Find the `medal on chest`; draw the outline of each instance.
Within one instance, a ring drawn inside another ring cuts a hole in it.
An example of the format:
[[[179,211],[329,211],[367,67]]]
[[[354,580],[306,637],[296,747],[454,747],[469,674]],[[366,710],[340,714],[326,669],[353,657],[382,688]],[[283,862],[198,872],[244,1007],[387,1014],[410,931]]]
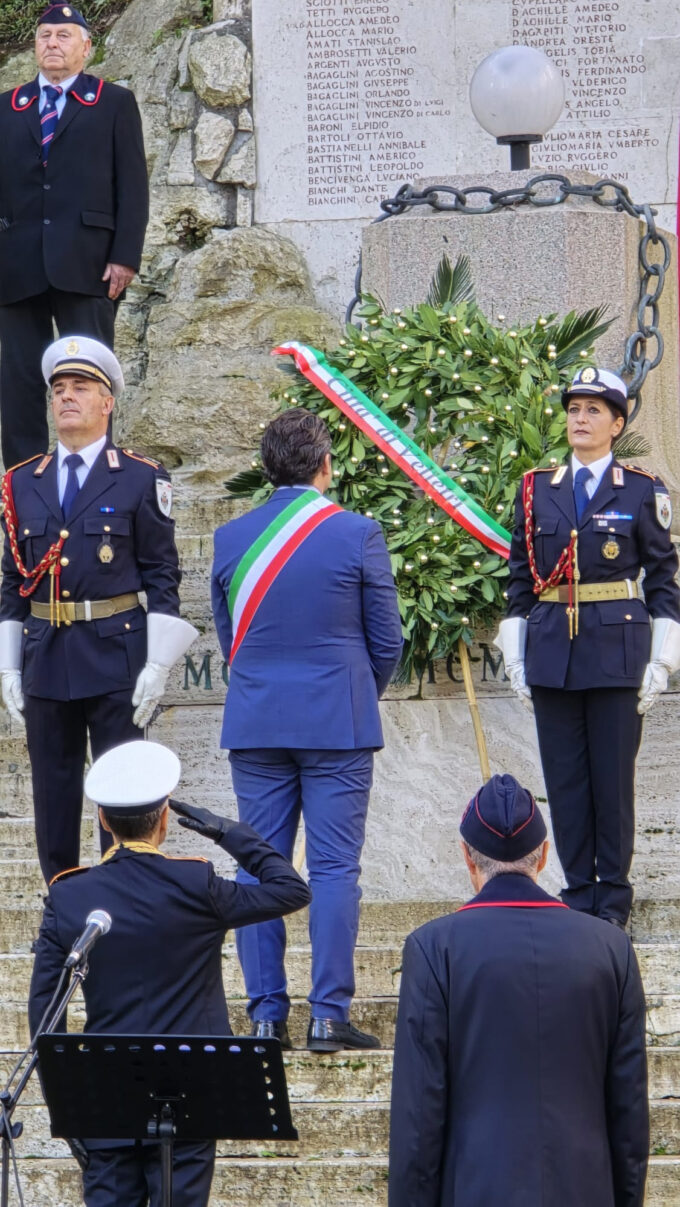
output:
[[[97,556],[101,563],[108,564],[112,562],[115,556],[113,548],[108,537],[103,537],[97,548]]]
[[[601,551],[605,559],[610,560],[615,560],[619,555],[621,550],[619,544],[613,537],[609,537],[602,543]]]

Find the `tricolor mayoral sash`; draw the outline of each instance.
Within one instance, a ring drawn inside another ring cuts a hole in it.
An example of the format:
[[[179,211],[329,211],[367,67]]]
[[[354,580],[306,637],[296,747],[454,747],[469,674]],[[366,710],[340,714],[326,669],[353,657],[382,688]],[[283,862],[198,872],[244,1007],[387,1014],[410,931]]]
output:
[[[311,489],[303,492],[279,513],[243,555],[237,566],[231,582],[227,601],[232,623],[233,637],[229,660],[230,666],[248,631],[258,608],[278,574],[304,542],[325,520],[343,510],[340,506],[326,499],[315,490]]]

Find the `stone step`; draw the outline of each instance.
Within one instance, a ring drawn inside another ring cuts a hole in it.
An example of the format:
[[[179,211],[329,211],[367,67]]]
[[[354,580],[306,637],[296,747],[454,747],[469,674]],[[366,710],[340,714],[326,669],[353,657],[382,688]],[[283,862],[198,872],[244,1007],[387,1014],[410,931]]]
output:
[[[283,1054],[291,1103],[363,1103],[387,1103],[390,1097],[393,1054],[392,1049],[328,1054],[313,1053],[302,1049]],[[649,1098],[659,1101],[674,1100],[680,1106],[680,1046],[673,1048],[648,1048]],[[0,1085],[4,1085],[21,1051],[0,1051]],[[39,1083],[35,1077],[29,1083],[21,1103],[34,1106],[42,1101]]]
[[[680,1047],[680,995],[664,994],[647,999],[647,1042],[650,1047]],[[23,989],[12,981],[7,993],[0,996],[3,1006],[0,1022],[0,1048],[20,1048],[28,1042],[26,1011],[29,972],[27,959],[23,977]],[[379,1037],[384,1048],[393,1047],[398,997],[355,998],[352,1010],[352,1021],[361,1029]],[[295,1048],[304,1049],[309,1016],[309,1009],[306,1000],[292,999],[289,1029]],[[235,1034],[248,1035],[251,1029],[244,1000],[228,995],[230,1023]],[[84,1020],[82,1009],[77,1005],[69,1009],[69,1028],[74,1031],[82,1028]]]
[[[211,1207],[250,1207],[257,1201],[269,1207],[337,1207],[387,1207],[387,1161],[383,1158],[344,1158],[331,1161],[294,1160],[272,1156],[262,1159],[240,1159],[218,1158],[210,1199]],[[24,1189],[25,1207],[81,1207],[81,1177],[73,1159],[19,1159],[19,1175]],[[678,1180],[680,1176],[680,1159],[658,1156],[650,1160],[645,1207],[678,1207]]]
[[[282,1157],[300,1156],[323,1160],[349,1156],[387,1157],[389,1140],[389,1106],[388,1102],[314,1103],[296,1101],[292,1106],[292,1117],[299,1134],[299,1141],[221,1141],[217,1150],[223,1156],[254,1157],[262,1155],[263,1148]],[[24,1132],[17,1144],[18,1156],[35,1157],[65,1156],[69,1153],[64,1142],[51,1138],[48,1111],[43,1104],[30,1105],[22,1100],[15,1117],[23,1123]],[[650,1152],[671,1156],[680,1155],[680,1102],[670,1103],[651,1101],[650,1106]]]
[[[400,985],[401,947],[357,946],[355,953],[355,972],[358,991],[362,997],[387,997],[398,995]],[[643,944],[636,947],[644,985],[648,996],[680,994],[680,944]],[[31,924],[26,933],[10,931],[11,916],[0,929],[0,939],[5,938],[8,946],[14,942],[14,951],[0,955],[0,1000],[14,992],[21,994],[30,977],[32,965],[28,954],[32,937],[36,934],[39,921],[39,911],[31,911]],[[290,995],[294,997],[306,997],[310,990],[310,951],[308,947],[289,946],[286,955],[286,967]],[[244,982],[234,943],[227,943],[223,955],[223,976],[230,995],[238,998],[245,996]],[[21,946],[17,947],[17,934],[21,936]]]

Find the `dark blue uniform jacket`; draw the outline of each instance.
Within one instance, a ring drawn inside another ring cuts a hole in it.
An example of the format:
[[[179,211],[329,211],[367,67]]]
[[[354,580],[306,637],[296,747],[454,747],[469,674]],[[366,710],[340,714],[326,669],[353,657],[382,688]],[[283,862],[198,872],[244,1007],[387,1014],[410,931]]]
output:
[[[578,559],[582,583],[603,583],[628,579],[635,581],[644,568],[644,598],[585,603],[580,606],[579,635],[570,642],[565,603],[538,603],[527,555],[522,490],[517,495],[511,551],[508,616],[528,616],[525,670],[529,686],[576,689],[639,686],[650,654],[650,616],[680,620],[680,591],[675,581],[679,562],[668,531],[657,518],[657,495],[666,495],[664,484],[647,473],[611,462],[580,523],[576,524],[571,466],[558,483],[554,481],[555,470],[535,470],[534,537],[537,566],[541,578],[547,578],[570,539],[571,530],[578,527]],[[617,486],[615,470],[619,469],[623,484]],[[616,556],[605,557],[604,546]]]
[[[133,94],[127,89],[81,73],[70,90],[43,168],[38,79],[0,97],[0,304],[12,303],[44,292],[50,286],[63,291],[99,296],[108,294],[109,283],[101,280],[107,261],[139,269],[148,214],[148,182],[140,116]]]
[[[256,612],[252,624],[231,665],[221,745],[228,748],[351,749],[383,747],[383,739],[378,703],[400,658],[402,641],[396,591],[385,541],[377,522],[344,510],[325,520],[304,542],[279,573]],[[212,604],[219,641],[226,659],[229,655],[233,634],[226,600],[232,577],[244,553],[284,508],[300,495],[300,488],[279,488],[264,505],[216,530],[212,583]]]
[[[76,499],[66,526],[58,498],[56,452],[43,472],[36,474],[43,460],[36,458],[14,470],[12,479],[20,552],[27,569],[35,567],[64,528],[69,534],[62,551],[68,563],[61,568],[61,597],[79,601],[105,599],[131,592],[146,591],[148,610],[178,616],[180,572],[174,538],[174,521],[163,513],[158,504],[157,481],[167,481],[168,475],[161,465],[115,450],[115,465],[110,464],[105,447],[92,467]],[[22,620],[24,627],[23,662],[23,689],[29,695],[58,700],[78,699],[131,688],[146,658],[146,614],[142,606],[109,617],[57,627],[30,615],[30,599],[19,596],[19,590],[25,581],[16,568],[8,540],[4,540],[0,620]],[[31,599],[49,602],[49,575],[44,577]],[[98,554],[104,541],[114,553],[112,561],[102,561]]]
[[[626,934],[606,922],[565,908],[523,875],[507,874],[490,880],[468,909],[429,923],[410,935],[405,944],[395,1051],[390,1148],[389,1207],[642,1207],[649,1141],[645,1041],[645,1003],[635,955]]]
[[[56,987],[63,963],[92,909],[105,909],[112,917],[112,929],[93,946],[84,988],[87,1017],[86,1030],[102,1033],[216,1035],[231,1034],[222,978],[222,947],[227,929],[276,918],[306,906],[310,899],[309,888],[289,863],[246,824],[235,824],[220,843],[260,883],[245,885],[219,876],[209,861],[199,858],[172,858],[159,853],[139,853],[122,846],[109,860],[97,866],[68,873],[52,884],[46,903],[37,946],[29,1000],[29,1019],[33,1035]]]

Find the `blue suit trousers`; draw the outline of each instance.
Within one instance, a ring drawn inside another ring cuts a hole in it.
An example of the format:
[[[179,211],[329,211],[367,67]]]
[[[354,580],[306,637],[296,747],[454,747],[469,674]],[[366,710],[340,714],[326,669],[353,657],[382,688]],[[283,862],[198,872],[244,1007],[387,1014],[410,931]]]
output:
[[[373,769],[373,750],[317,750],[263,748],[232,750],[229,755],[240,819],[249,823],[278,851],[291,859],[301,812],[305,823],[309,879],[312,897],[308,919],[312,956],[310,1005],[312,1017],[347,1021],[355,989],[353,956],[358,931],[360,895],[360,862]],[[249,1001],[249,1013],[254,1020],[279,1020],[287,1018],[290,1004],[284,965],[286,935],[284,921],[278,920],[237,929],[236,941]],[[242,883],[253,882],[249,875],[240,869],[236,879]]]

